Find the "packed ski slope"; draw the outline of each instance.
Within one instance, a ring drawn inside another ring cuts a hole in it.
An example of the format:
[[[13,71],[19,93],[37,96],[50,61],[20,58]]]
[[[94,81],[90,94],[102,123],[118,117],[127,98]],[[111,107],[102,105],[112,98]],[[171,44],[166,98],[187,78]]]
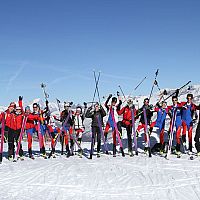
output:
[[[197,158],[193,160],[189,160],[189,155],[185,154],[178,160],[175,155],[171,155],[169,160],[154,154],[150,159],[143,151],[143,133],[139,137],[139,156],[130,157],[126,154],[124,158],[119,153],[115,159],[110,155],[106,155],[102,152],[100,159],[94,155],[92,160],[88,159],[90,146],[88,139],[90,139],[90,131],[83,135],[84,141],[82,145],[85,155],[82,159],[77,155],[68,158],[64,155],[60,156],[60,144],[58,143],[56,147],[58,157],[45,160],[37,155],[39,146],[38,142],[34,142],[33,148],[35,156],[35,160],[31,160],[26,156],[24,161],[11,162],[6,159],[7,143],[4,147],[4,156],[2,164],[0,166],[0,200],[25,200],[29,199],[40,200],[47,199],[51,200],[80,199],[86,200],[91,199],[107,199],[111,200],[113,199],[128,200],[132,199],[141,200],[175,200],[186,200],[190,199],[195,200],[200,200],[200,160]],[[193,93],[195,97],[195,103],[200,104],[200,86],[191,86],[190,91],[186,88],[180,92],[180,101],[184,100],[188,92]],[[151,138],[151,146],[160,141],[155,128]],[[52,114],[58,114],[58,109],[56,103],[51,103],[51,108]],[[127,142],[125,129],[123,132],[123,144],[125,148],[125,153],[127,153]],[[135,97],[135,103],[141,106],[144,96]],[[158,94],[155,94],[151,99],[153,105],[159,99]],[[112,139],[110,134],[108,147],[112,154]],[[90,129],[90,121],[86,120],[86,130]],[[27,154],[27,143],[23,141],[23,148]],[[168,93],[173,92],[173,90],[169,90]],[[4,111],[4,106],[0,108]],[[33,102],[41,100],[38,99]]]

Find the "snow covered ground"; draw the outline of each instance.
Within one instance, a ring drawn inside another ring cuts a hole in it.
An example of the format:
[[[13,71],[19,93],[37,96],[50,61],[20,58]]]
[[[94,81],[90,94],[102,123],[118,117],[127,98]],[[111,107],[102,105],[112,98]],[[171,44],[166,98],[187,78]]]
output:
[[[144,200],[170,200],[178,199],[185,200],[191,199],[196,200],[200,199],[200,161],[197,159],[190,161],[188,155],[184,155],[178,160],[175,155],[171,155],[170,160],[155,155],[151,158],[145,155],[140,148],[140,152],[138,156],[131,157],[127,156],[122,158],[120,154],[115,158],[110,155],[102,154],[100,158],[93,156],[92,160],[87,159],[86,157],[80,158],[76,155],[67,159],[65,155],[58,154],[56,158],[52,158],[46,160],[35,155],[35,161],[26,157],[24,161],[10,162],[4,157],[3,162],[0,166],[0,200],[26,200],[30,199],[41,200],[58,200],[73,199],[77,200],[100,199],[98,200],[112,199],[131,200],[129,199]],[[88,153],[89,143],[85,142],[83,146],[85,152]],[[34,142],[34,149],[38,150],[38,143]],[[26,143],[22,143],[26,151]],[[61,149],[58,143],[57,150]]]

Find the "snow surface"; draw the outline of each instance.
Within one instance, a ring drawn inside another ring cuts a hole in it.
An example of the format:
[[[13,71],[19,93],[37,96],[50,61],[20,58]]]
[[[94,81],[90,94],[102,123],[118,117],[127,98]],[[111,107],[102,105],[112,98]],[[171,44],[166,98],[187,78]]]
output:
[[[0,166],[0,200],[29,200],[33,199],[38,200],[63,200],[67,199],[82,200],[97,199],[101,200],[113,199],[128,200],[132,199],[137,200],[175,200],[186,200],[190,199],[195,200],[200,200],[200,159],[189,160],[189,156],[185,154],[178,160],[175,155],[171,155],[169,160],[154,154],[151,159],[143,153],[143,133],[140,134],[139,141],[139,155],[131,158],[127,155],[123,157],[119,153],[115,159],[110,155],[106,155],[102,153],[100,159],[94,155],[92,161],[86,157],[80,158],[76,155],[67,159],[65,155],[60,156],[60,144],[56,145],[57,157],[45,160],[37,156],[39,147],[38,142],[33,142],[33,148],[36,159],[32,160],[26,157],[24,161],[12,162],[6,160],[7,144],[4,145],[4,156],[2,164]],[[195,103],[200,104],[200,85],[192,85],[189,91],[187,87],[180,92],[179,101],[185,101],[187,93],[192,93],[195,97]],[[89,138],[90,140],[90,120],[86,120],[86,134],[83,135],[83,142],[82,146],[87,157],[88,156],[90,147]],[[151,146],[160,141],[155,128],[151,138]],[[134,98],[135,104],[141,106],[143,101],[146,96],[139,96]],[[56,103],[50,103],[50,108],[53,114],[59,114]],[[127,153],[127,143],[125,130],[123,130],[123,144]],[[159,100],[158,92],[152,96],[151,102],[154,104]],[[42,105],[45,105],[39,98],[27,104],[31,106],[33,102],[38,102]],[[112,154],[112,144],[111,135],[109,135],[109,149]],[[23,148],[27,154],[27,143],[23,141]],[[175,90],[166,89],[169,94]],[[168,129],[169,121],[167,121],[166,130]],[[6,108],[1,106],[0,110],[5,110]],[[169,99],[168,104],[171,104],[171,99]]]
[[[81,199],[86,200],[91,199],[108,200],[115,199],[128,200],[132,199],[141,200],[170,200],[176,199],[185,200],[191,199],[196,200],[200,199],[200,162],[198,159],[192,160],[188,160],[188,155],[184,155],[182,158],[178,159],[172,154],[169,161],[164,158],[159,156],[153,156],[151,159],[140,151],[139,156],[130,157],[127,155],[123,158],[119,153],[115,159],[110,155],[102,154],[100,158],[93,156],[92,160],[87,159],[86,157],[80,158],[76,155],[72,157],[68,158],[59,154],[57,157],[46,160],[35,155],[35,161],[26,157],[24,161],[19,161],[15,163],[9,161],[4,158],[3,162],[0,166],[0,194],[1,200],[25,200],[29,199],[44,200],[48,199],[50,200]],[[89,143],[83,143],[84,151],[89,148]],[[38,143],[34,142],[34,149],[38,150]],[[26,148],[26,143],[22,143],[25,150]],[[56,150],[60,149],[59,144]]]

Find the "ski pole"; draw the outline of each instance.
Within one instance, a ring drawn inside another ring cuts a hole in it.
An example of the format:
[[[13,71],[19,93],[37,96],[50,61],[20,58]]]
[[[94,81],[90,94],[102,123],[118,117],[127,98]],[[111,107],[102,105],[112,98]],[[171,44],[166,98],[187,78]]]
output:
[[[163,100],[165,101],[174,95],[178,93],[178,92],[192,82],[190,81],[189,80],[186,84],[181,87],[175,90],[177,91],[174,92],[166,98]],[[178,96],[178,95],[177,94],[177,96]]]
[[[61,103],[59,99],[58,101],[57,97],[56,99],[59,111],[60,112],[61,112],[60,103]]]
[[[127,101],[127,100],[123,91],[120,85],[118,86],[124,98],[124,102]]]
[[[99,72],[97,80],[95,82],[96,85],[94,93],[92,102],[94,102],[95,96],[97,91],[97,87],[99,82],[100,76],[100,72]],[[95,75],[95,71],[93,71],[94,73]],[[93,103],[92,104],[93,106]]]
[[[151,89],[150,95],[149,98],[149,103],[153,92],[154,86],[156,82],[157,77],[158,75],[159,69],[156,70],[158,71],[156,71],[154,80],[153,85]]]
[[[100,76],[100,72],[99,71],[98,78],[99,79],[97,79],[95,71],[94,72],[95,87],[97,87],[95,89],[97,92],[99,103],[102,103],[100,101],[100,97],[98,87],[99,80]]]
[[[47,101],[47,100],[49,97],[48,93],[47,95],[45,88],[47,86],[43,83],[42,82],[41,87],[43,90],[46,101]]]

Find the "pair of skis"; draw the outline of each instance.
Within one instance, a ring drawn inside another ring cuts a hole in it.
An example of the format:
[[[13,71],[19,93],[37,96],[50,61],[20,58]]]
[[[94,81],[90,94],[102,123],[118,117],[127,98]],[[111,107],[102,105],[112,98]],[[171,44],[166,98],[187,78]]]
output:
[[[15,158],[18,159],[19,157],[19,152],[21,148],[21,144],[23,137],[23,136],[25,132],[26,123],[28,118],[28,117],[26,114],[24,117],[23,115],[22,125],[19,137],[17,145],[17,149],[15,154]]]
[[[94,73],[95,87],[94,96],[93,94],[92,106],[95,99],[96,94],[97,92],[99,104],[101,103],[100,100],[100,96],[98,87],[100,76],[101,73],[99,71],[98,76],[97,78],[95,71],[93,71]],[[104,149],[107,155],[108,153],[108,149],[105,139],[102,127],[101,116],[97,116],[98,127],[99,127],[100,131],[104,144]],[[94,147],[95,136],[92,130],[91,143],[90,155],[89,159],[93,159],[92,158]]]

